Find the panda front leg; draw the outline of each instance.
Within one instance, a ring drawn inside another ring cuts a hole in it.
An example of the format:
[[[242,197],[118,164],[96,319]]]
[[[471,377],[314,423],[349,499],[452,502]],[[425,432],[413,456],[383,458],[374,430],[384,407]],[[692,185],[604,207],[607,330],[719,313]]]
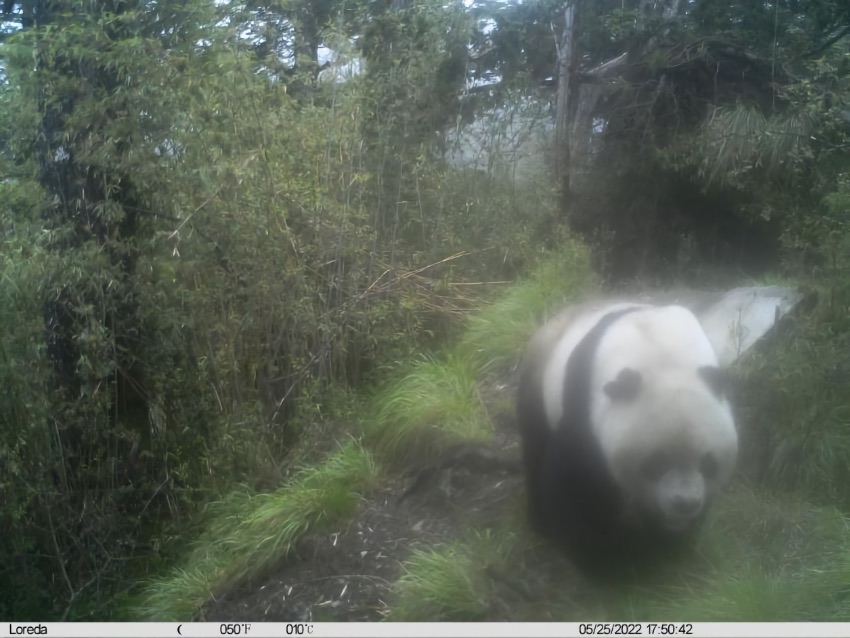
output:
[[[549,431],[541,430],[530,432],[525,429],[522,443],[523,461],[526,486],[527,510],[528,521],[532,531],[547,537],[551,532],[551,524],[546,505],[547,493],[544,476],[542,471],[545,460],[547,443],[550,436]]]
[[[548,424],[541,395],[535,390],[536,386],[533,378],[525,377],[520,382],[517,406],[517,419],[519,428],[524,472],[526,484],[527,512],[530,527],[537,533],[545,536],[549,534],[550,526],[546,509],[546,489],[544,481],[543,470],[547,455],[547,450],[551,447],[552,432]]]
[[[606,472],[600,458],[591,452],[593,447],[577,438],[574,430],[564,428],[553,434],[541,472],[541,500],[551,537],[562,546],[579,567],[593,571],[609,562],[616,562],[624,547],[625,537],[618,516],[621,506],[618,490]]]

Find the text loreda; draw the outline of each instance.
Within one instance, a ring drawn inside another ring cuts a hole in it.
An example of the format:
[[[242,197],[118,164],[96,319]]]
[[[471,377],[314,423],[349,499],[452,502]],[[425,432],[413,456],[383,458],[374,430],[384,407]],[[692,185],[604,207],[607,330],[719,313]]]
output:
[[[13,636],[45,635],[47,635],[47,626],[43,624],[17,624],[9,623],[9,634]]]

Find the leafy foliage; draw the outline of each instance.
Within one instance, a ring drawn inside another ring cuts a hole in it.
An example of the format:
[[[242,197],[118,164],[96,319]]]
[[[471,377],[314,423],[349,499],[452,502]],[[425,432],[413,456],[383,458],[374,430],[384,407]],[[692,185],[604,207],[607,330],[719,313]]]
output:
[[[764,275],[777,260],[790,255],[778,238],[797,226],[801,217],[824,217],[821,199],[832,188],[846,141],[846,121],[842,120],[847,98],[847,60],[840,43],[847,34],[845,9],[827,1],[805,11],[798,3],[753,4],[706,0],[694,3],[654,3],[655,10],[642,3],[595,3],[581,12],[583,65],[577,74],[575,134],[579,140],[575,160],[582,168],[567,203],[574,228],[596,243],[607,278],[621,284],[635,278],[667,284],[673,279],[705,282],[707,266],[715,272],[734,266],[725,279]],[[601,71],[607,62],[613,70]]]
[[[0,543],[0,563],[9,567],[0,598],[21,618],[109,618],[114,592],[172,563],[197,521],[197,506],[241,483],[276,487],[284,481],[292,447],[325,435],[338,396],[375,380],[382,365],[435,345],[486,292],[487,282],[509,280],[529,263],[554,213],[548,190],[517,187],[496,174],[456,168],[442,161],[438,129],[458,111],[448,97],[462,81],[466,18],[433,6],[388,13],[370,24],[389,30],[368,36],[374,51],[368,73],[345,84],[317,85],[312,64],[274,66],[274,50],[288,47],[285,21],[298,16],[294,48],[309,59],[327,28],[328,40],[363,22],[334,3],[217,8],[205,0],[140,5],[70,1],[51,3],[39,16],[22,7],[22,30],[2,45],[8,72],[0,115],[6,179],[2,212],[3,322],[0,490],[4,495],[0,516],[19,532]],[[238,37],[247,20],[255,26],[276,21],[281,30],[266,46]],[[399,65],[379,57],[408,48]]]

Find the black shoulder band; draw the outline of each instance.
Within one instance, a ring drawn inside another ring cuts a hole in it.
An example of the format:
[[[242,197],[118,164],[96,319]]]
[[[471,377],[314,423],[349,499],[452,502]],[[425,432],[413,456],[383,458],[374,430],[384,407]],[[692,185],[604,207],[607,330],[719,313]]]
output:
[[[567,361],[563,395],[564,417],[565,421],[575,425],[582,424],[588,424],[590,417],[590,385],[593,360],[602,338],[612,324],[625,315],[645,308],[645,306],[635,306],[607,313],[597,323],[578,343]]]

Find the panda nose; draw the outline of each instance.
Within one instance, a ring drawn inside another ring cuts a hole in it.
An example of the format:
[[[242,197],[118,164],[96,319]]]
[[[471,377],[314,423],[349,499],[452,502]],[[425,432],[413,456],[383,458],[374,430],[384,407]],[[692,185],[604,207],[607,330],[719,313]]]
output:
[[[673,500],[672,507],[679,515],[686,516],[691,516],[697,513],[701,505],[701,501],[699,498],[677,495]]]

